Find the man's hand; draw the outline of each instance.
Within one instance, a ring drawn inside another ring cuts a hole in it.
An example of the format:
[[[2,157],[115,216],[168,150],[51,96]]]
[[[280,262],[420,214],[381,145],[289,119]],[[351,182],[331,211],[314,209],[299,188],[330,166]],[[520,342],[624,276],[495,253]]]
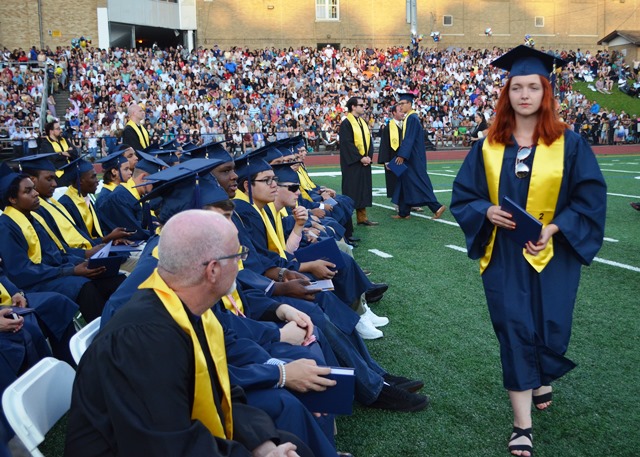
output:
[[[293,209],[293,215],[295,222],[296,226],[304,227],[308,219],[308,213],[306,209],[306,208],[299,206]]]
[[[293,322],[300,328],[304,329],[306,333],[303,339],[308,338],[313,334],[313,324],[310,317],[306,313],[302,312],[291,306],[286,304],[281,304],[276,310],[276,316],[281,320],[287,322]]]
[[[267,441],[253,450],[252,457],[299,457],[299,455],[296,451],[297,448],[295,444],[289,442],[281,444],[277,446],[271,441]]]
[[[117,227],[107,235],[103,238],[103,242],[108,243],[109,241],[113,241],[131,236],[131,235],[136,232],[128,232],[125,228],[121,227]]]
[[[106,267],[104,266],[92,269],[87,268],[88,262],[85,261],[75,266],[73,272],[74,276],[82,276],[91,279],[95,278],[102,274],[106,271]]]
[[[328,375],[331,369],[328,367],[318,367],[315,360],[307,359],[298,359],[285,365],[286,371],[286,378],[285,387],[298,392],[319,391],[323,391],[327,388],[335,385],[337,381],[326,378],[322,375]]]
[[[320,218],[324,218],[326,214],[324,210],[319,208],[314,208],[316,209],[311,209],[310,211],[312,215],[317,217]]]
[[[103,243],[98,245],[97,245],[90,249],[86,250],[85,251],[85,258],[87,259],[91,257],[104,247],[106,245]]]
[[[334,210],[333,209],[333,206],[329,204],[325,203],[324,204],[324,208],[325,212],[330,211]]]
[[[395,159],[396,164],[398,165],[402,165],[404,162],[404,158],[399,156],[398,155]]]
[[[371,158],[367,156],[363,156],[360,160],[363,166],[369,166],[371,163]]]
[[[288,323],[280,329],[280,342],[284,342],[292,345],[299,346],[303,343],[306,337],[306,329],[299,327],[294,321]]]
[[[19,315],[18,320],[11,319],[6,316],[13,312],[11,308],[1,307],[5,309],[0,309],[0,332],[10,332],[15,333],[19,331],[22,327],[24,323],[24,319]]]
[[[307,280],[308,282],[308,278],[304,275],[294,270],[288,270],[288,269],[284,271],[283,280],[284,282],[297,279]]]
[[[20,293],[16,293],[11,297],[12,301],[12,306],[16,307],[25,308],[27,307],[27,301],[24,295]]]
[[[280,296],[285,296],[302,299],[308,301],[313,301],[315,297],[315,294],[321,290],[316,290],[308,291],[305,286],[309,285],[310,283],[309,279],[305,277],[304,279],[294,279],[284,282],[275,282],[273,288],[273,295]]]
[[[332,279],[336,275],[336,271],[332,270],[337,266],[330,262],[320,259],[313,261],[309,262],[305,262],[300,265],[300,271],[310,273],[314,276],[319,279]]]

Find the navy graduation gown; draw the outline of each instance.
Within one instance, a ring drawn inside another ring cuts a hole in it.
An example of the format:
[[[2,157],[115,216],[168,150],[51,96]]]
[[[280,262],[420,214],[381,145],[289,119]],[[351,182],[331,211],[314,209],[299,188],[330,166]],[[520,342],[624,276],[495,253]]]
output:
[[[569,343],[574,305],[582,266],[591,262],[602,244],[606,211],[606,185],[593,152],[584,139],[567,130],[565,134],[564,171],[553,222],[561,229],[553,238],[554,256],[541,273],[537,273],[524,258],[521,248],[507,238],[503,230],[498,228],[490,263],[482,276],[492,323],[500,344],[504,387],[510,390],[522,391],[548,384],[576,366],[564,356]],[[453,184],[452,213],[464,231],[469,257],[477,260],[482,256],[493,226],[486,218],[486,211],[492,204],[489,200],[482,150],[482,140],[473,145]],[[519,179],[515,177],[514,170],[518,145],[505,148],[500,180],[499,199],[507,195],[525,208],[530,178]],[[526,161],[531,168],[535,151]]]
[[[10,262],[6,271],[7,276],[16,286],[25,291],[48,292],[58,292],[74,300],[86,282],[91,281],[87,278],[72,275],[73,269],[76,265],[84,261],[85,259],[62,253],[43,227],[35,220],[31,221],[40,241],[42,253],[42,260],[40,264],[33,263],[28,256],[28,245],[19,226],[11,219],[3,214],[0,218],[0,231],[3,235],[0,239],[0,257]]]
[[[412,114],[405,119],[404,124],[405,133],[396,155],[405,159],[406,171],[398,178],[393,195],[392,202],[398,205],[402,204],[413,207],[426,205],[435,213],[442,205],[438,202],[433,190],[433,186],[427,173],[426,148],[424,138],[424,131],[417,114]]]
[[[97,210],[99,219],[104,231],[108,233],[118,227],[123,227],[127,229],[137,231],[127,238],[132,241],[143,241],[148,239],[152,233],[143,224],[145,217],[143,207],[140,203],[123,185],[119,185],[100,206]]]

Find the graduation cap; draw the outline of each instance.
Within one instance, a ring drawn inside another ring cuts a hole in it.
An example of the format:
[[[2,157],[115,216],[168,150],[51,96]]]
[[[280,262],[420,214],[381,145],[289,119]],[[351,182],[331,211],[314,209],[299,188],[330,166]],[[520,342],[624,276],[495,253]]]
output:
[[[220,165],[219,161],[204,159],[195,159],[190,161],[188,167],[184,164],[169,168],[149,176],[147,180],[153,182],[153,190],[142,197],[141,201],[156,199],[160,201],[157,213],[159,220],[164,222],[177,213],[190,209],[199,209],[204,206],[227,200],[229,196],[210,173],[215,166]]]
[[[220,142],[211,142],[186,150],[183,149],[183,159],[184,161],[196,158],[225,158],[227,162],[233,160],[223,145],[224,141]]]
[[[8,166],[6,162],[3,162],[0,166],[0,205],[4,211],[5,206],[5,202],[7,193],[10,187],[15,180],[21,176],[16,173]]]
[[[159,149],[169,149],[174,150],[178,149],[180,145],[178,143],[176,138],[175,138],[170,141],[164,143],[159,146]]]
[[[491,65],[510,72],[509,76],[523,76],[536,74],[544,77],[549,80],[551,75],[556,67],[562,67],[569,63],[550,54],[547,54],[524,45],[520,45],[493,61]]]
[[[416,95],[412,93],[408,92],[397,92],[396,95],[397,101],[407,101],[411,103],[413,103],[413,101],[416,97]]]
[[[136,169],[140,169],[150,174],[156,173],[160,171],[165,168],[170,167],[164,161],[144,152],[140,151],[136,151],[140,159],[136,165]]]
[[[115,151],[95,162],[102,164],[103,170],[114,169],[119,169],[120,165],[125,164],[123,163],[128,163],[128,159],[123,155],[123,151]]]
[[[245,179],[250,180],[251,176],[264,171],[273,169],[264,159],[253,156],[252,153],[247,153],[235,159],[235,171],[238,176],[238,181]],[[251,184],[248,185],[248,193],[249,201],[253,203]]]
[[[279,182],[295,183],[298,184],[300,183],[298,173],[292,169],[290,163],[283,163],[281,164],[277,164],[272,167],[276,176],[278,177]]]
[[[111,148],[110,150],[110,154],[113,153],[119,152],[121,154],[125,152],[125,151],[129,149],[133,149],[133,147],[123,143],[122,144],[118,144]]]
[[[275,146],[275,143],[271,143],[273,144],[266,145],[251,152],[250,153],[251,157],[259,158],[269,163],[273,161],[282,157],[283,155],[278,147]]]
[[[44,154],[32,155],[14,159],[11,161],[16,163],[21,173],[24,170],[39,171],[44,170],[54,172],[56,171],[56,168],[49,158],[53,156],[57,156],[57,153],[50,153]]]
[[[176,154],[177,150],[173,149],[166,149],[164,150],[157,150],[149,151],[148,154],[152,155],[168,164],[170,167],[180,162],[180,160]]]
[[[85,160],[81,156],[60,168],[63,173],[60,178],[64,185],[74,185],[80,195],[80,180],[82,175],[87,172],[94,170],[93,164]]]

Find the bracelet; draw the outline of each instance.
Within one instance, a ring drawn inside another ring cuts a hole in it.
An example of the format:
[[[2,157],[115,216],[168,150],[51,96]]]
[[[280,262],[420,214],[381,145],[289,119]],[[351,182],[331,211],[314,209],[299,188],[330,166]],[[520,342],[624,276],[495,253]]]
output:
[[[286,369],[284,364],[280,364],[279,366],[281,370],[281,374],[282,380],[280,384],[279,383],[278,388],[284,388],[286,383]]]
[[[284,275],[287,269],[285,268],[281,268],[278,273],[277,280],[279,282],[283,282],[284,278]]]

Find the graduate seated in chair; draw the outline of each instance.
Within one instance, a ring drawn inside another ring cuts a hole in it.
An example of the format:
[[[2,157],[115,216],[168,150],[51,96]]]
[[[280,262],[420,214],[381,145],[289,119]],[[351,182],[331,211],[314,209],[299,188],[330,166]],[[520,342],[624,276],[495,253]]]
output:
[[[325,341],[307,315],[286,304],[279,303],[254,291],[244,292],[240,284],[237,289],[226,295],[213,310],[224,330],[231,383],[244,388],[249,404],[265,410],[280,428],[295,434],[314,450],[316,456],[335,457],[334,432],[334,415],[314,417],[289,391],[304,392],[311,390],[324,390],[331,383],[320,375],[328,372],[327,365],[335,366],[339,365],[327,343],[320,345],[319,340]],[[217,212],[230,219],[233,206],[226,193],[209,173],[210,169],[220,163],[213,160],[196,159],[179,168],[166,170],[148,177],[155,187],[144,199],[158,199],[158,220],[163,223],[182,211],[197,209],[194,205],[199,204],[202,208]],[[108,302],[100,325],[105,326],[126,303],[157,266],[158,251],[155,247],[162,236],[161,226],[159,232],[150,239],[137,267]],[[249,306],[271,307],[276,322],[259,322],[245,316]],[[241,251],[236,259],[241,269],[245,250]]]
[[[0,167],[0,205],[5,211],[0,217],[0,229],[4,235],[0,239],[0,256],[11,261],[6,273],[9,279],[19,288],[26,292],[59,292],[77,303],[86,321],[91,321],[100,315],[106,301],[124,279],[124,276],[101,277],[106,271],[104,267],[89,269],[85,259],[66,252],[63,244],[41,216],[36,213],[40,205],[39,197],[34,184],[28,175],[14,173],[4,162]]]
[[[150,190],[151,186],[145,185],[145,178],[150,174],[155,173],[169,166],[161,160],[142,152],[138,152],[141,158],[137,163],[132,178],[116,187],[108,198],[100,207],[98,215],[100,222],[109,230],[114,230],[120,227],[125,228],[130,233],[129,240],[134,241],[146,241],[151,235],[155,227],[149,204],[140,202],[140,198]]]
[[[158,267],[142,285],[129,304],[122,308],[98,335],[81,360],[74,387],[69,415],[65,456],[165,455],[222,456],[314,456],[313,452],[294,435],[278,430],[267,414],[244,403],[244,392],[230,383],[222,328],[210,308],[231,289],[237,273],[237,262],[231,260],[239,253],[240,246],[232,224],[222,216],[209,211],[191,210],[175,216],[164,226],[159,245]]]

